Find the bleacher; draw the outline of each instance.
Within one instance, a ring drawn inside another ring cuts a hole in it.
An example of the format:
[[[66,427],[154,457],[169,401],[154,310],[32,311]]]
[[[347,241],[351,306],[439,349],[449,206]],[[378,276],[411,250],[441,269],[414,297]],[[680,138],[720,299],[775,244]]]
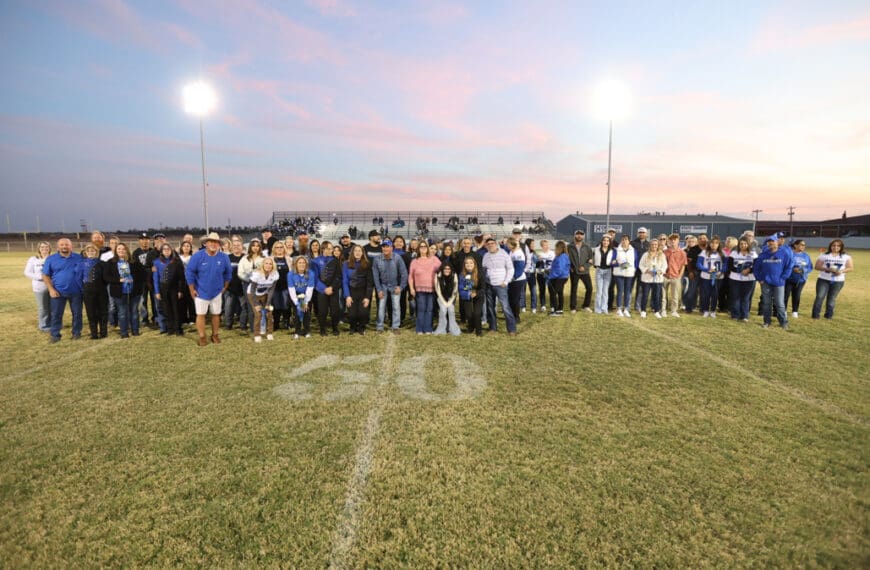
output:
[[[322,240],[337,240],[351,228],[356,228],[355,241],[365,242],[371,230],[385,231],[390,236],[401,235],[407,238],[422,236],[437,240],[454,240],[464,237],[488,233],[499,239],[510,235],[515,228],[521,228],[525,237],[552,240],[555,235],[555,225],[540,211],[516,211],[512,210],[480,212],[476,211],[434,211],[430,210],[333,212],[320,210],[312,211],[274,211],[267,223],[279,237],[302,229],[317,236]]]

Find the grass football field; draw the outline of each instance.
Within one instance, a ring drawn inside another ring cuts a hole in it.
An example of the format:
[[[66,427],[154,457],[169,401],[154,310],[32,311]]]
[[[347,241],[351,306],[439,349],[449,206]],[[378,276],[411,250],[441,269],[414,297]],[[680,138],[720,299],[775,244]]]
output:
[[[36,311],[29,280],[22,275],[26,255],[0,253],[0,567],[127,567],[146,566],[399,568],[637,567],[870,567],[870,475],[870,361],[867,325],[870,320],[870,253],[854,252],[856,271],[849,274],[832,321],[809,319],[816,275],[804,290],[802,313],[788,332],[726,318],[628,319],[582,313],[556,318],[524,313],[517,336],[419,337],[406,327],[402,335],[318,337],[293,342],[284,330],[274,342],[257,344],[236,332],[222,332],[223,344],[197,348],[195,334],[165,338],[148,329],[140,338],[71,341],[67,312],[63,342],[52,346],[35,325]]]

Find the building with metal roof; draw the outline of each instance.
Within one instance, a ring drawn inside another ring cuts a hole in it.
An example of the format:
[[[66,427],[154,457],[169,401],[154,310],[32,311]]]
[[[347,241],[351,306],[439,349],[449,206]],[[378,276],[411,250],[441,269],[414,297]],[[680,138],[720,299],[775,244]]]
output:
[[[611,214],[609,226],[616,230],[617,235],[626,234],[634,238],[641,227],[646,228],[650,237],[666,234],[677,233],[683,238],[688,234],[698,235],[703,233],[709,236],[718,235],[723,238],[727,236],[739,236],[745,231],[754,230],[755,224],[754,220],[718,215],[699,214],[695,215],[673,215],[662,213],[653,214]],[[602,214],[588,214],[578,213],[567,216],[556,223],[556,234],[558,239],[571,239],[575,231],[579,229],[586,231],[587,243],[597,244],[603,234],[607,232],[606,216]]]

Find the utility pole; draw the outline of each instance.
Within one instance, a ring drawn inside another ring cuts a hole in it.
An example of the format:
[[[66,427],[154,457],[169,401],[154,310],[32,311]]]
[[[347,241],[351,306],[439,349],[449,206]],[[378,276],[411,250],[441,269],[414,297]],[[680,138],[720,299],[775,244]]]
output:
[[[753,228],[753,232],[755,232],[757,228],[758,218],[759,213],[763,212],[763,210],[759,209],[755,209],[751,211],[754,215],[755,221]]]
[[[790,221],[790,229],[789,233],[790,237],[793,237],[794,233],[793,225],[793,221],[794,213],[795,213],[794,206],[789,206],[788,210],[787,214],[788,213]]]

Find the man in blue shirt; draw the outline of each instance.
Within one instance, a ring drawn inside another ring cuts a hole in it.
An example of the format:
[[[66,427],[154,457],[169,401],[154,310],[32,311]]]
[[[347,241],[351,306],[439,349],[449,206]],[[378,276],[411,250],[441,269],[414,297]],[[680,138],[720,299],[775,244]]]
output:
[[[50,343],[60,342],[63,314],[68,301],[73,316],[72,332],[72,340],[77,340],[81,337],[82,323],[82,289],[80,269],[82,257],[78,254],[72,252],[72,241],[66,238],[61,238],[57,243],[58,251],[47,258],[43,267],[43,279],[49,291],[51,308],[51,332]]]
[[[213,343],[220,343],[219,332],[222,309],[223,294],[232,278],[232,266],[229,257],[220,250],[220,238],[217,233],[213,232],[206,237],[205,248],[193,254],[187,266],[185,273],[191,295],[194,300],[197,318],[196,323],[199,339],[199,346],[207,346],[205,331],[205,315],[211,311],[211,324],[212,332],[211,339]]]

